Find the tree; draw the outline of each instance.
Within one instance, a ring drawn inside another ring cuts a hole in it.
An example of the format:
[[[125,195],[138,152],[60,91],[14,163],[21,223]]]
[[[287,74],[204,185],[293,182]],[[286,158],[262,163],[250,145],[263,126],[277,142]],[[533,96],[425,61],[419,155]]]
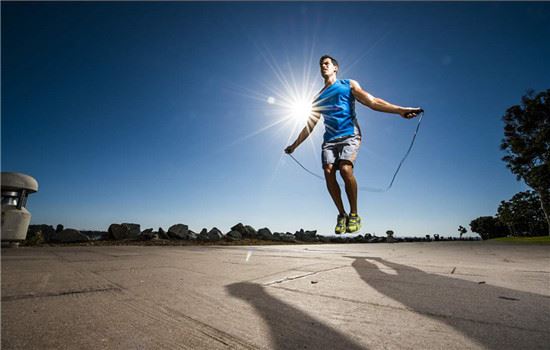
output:
[[[497,211],[497,218],[508,227],[511,234],[515,235],[519,234],[540,235],[547,231],[547,223],[544,216],[537,193],[533,191],[524,191],[516,194],[508,201],[501,202]]]
[[[471,231],[479,234],[482,239],[485,240],[492,238],[498,237],[502,237],[506,236],[506,229],[502,222],[498,219],[494,217],[490,216],[484,216],[473,220],[470,224]]]
[[[458,230],[460,237],[461,239],[463,235],[468,232],[467,229],[460,225],[458,229]]]
[[[501,149],[508,154],[502,159],[507,163],[507,167],[516,175],[518,181],[522,179],[532,188],[536,191],[548,226],[548,232],[550,236],[550,88],[534,96],[534,91],[528,92],[522,99],[522,104],[510,107],[502,118],[505,124],[504,129],[504,137],[501,143]]]

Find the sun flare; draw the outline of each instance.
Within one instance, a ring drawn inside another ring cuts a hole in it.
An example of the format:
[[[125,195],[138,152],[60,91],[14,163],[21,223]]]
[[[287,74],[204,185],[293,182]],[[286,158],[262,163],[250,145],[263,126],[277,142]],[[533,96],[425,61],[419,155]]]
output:
[[[290,111],[293,118],[293,119],[306,122],[312,112],[312,105],[311,101],[304,99],[297,99],[292,102],[290,106]]]

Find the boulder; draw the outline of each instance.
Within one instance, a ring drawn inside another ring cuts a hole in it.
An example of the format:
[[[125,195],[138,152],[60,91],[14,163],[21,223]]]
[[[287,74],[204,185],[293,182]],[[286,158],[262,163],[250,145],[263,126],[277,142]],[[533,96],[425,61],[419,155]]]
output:
[[[199,234],[197,235],[197,239],[201,241],[207,241],[209,240],[208,231],[206,228],[203,228]]]
[[[247,225],[243,225],[242,223],[238,223],[238,224],[232,227],[231,230],[234,230],[240,232],[243,238],[256,238],[257,234],[256,230],[251,226]]]
[[[31,236],[27,235],[27,237],[25,241],[27,245],[37,245],[41,244],[45,242],[43,235],[41,231],[38,231]]]
[[[177,225],[173,225],[168,229],[168,233],[169,238],[178,239],[188,239],[188,232],[189,234],[188,226],[183,224],[175,224]]]
[[[39,232],[40,232],[44,241],[48,242],[51,236],[51,235],[55,233],[55,229],[50,225],[29,225],[27,232],[26,239],[27,240],[34,240],[34,236]]]
[[[257,232],[253,227],[249,225],[245,225],[245,233],[244,237],[252,238],[256,238],[257,234]]]
[[[109,236],[111,239],[118,240],[124,239],[126,236],[126,231],[124,227],[121,226],[123,225],[117,224],[111,224],[108,229]]]
[[[296,239],[302,241],[308,242],[312,242],[317,241],[316,233],[317,231],[316,230],[312,231],[304,231],[302,228],[301,230],[296,232],[295,235]]]
[[[170,239],[170,238],[167,233],[168,232],[164,231],[160,226],[158,232],[158,237],[161,239]]]
[[[133,239],[137,239],[141,233],[139,224],[125,223],[120,224],[111,224],[108,229],[109,237],[116,240]]]
[[[82,242],[86,242],[90,241],[90,238],[79,231],[74,229],[64,229],[63,231],[59,232],[54,232],[54,233],[50,238],[52,242],[69,243]]]
[[[153,239],[156,234],[157,233],[154,233],[152,228],[148,228],[150,229],[147,229],[142,232],[141,231],[140,238],[143,240],[149,240]]]
[[[186,240],[196,240],[197,238],[197,233],[193,232],[192,230],[188,230],[187,234],[185,235],[183,239]]]
[[[211,241],[218,241],[222,239],[223,237],[223,235],[221,231],[215,227],[214,226],[207,234],[208,240]]]
[[[242,239],[242,235],[240,232],[235,230],[232,230],[226,234],[226,239],[227,239],[231,241],[237,240],[241,240]]]
[[[257,231],[257,237],[258,239],[267,240],[273,240],[273,235],[270,230],[269,228],[262,228]]]
[[[104,231],[92,231],[80,230],[80,234],[81,233],[89,237],[91,241],[102,240],[108,240],[109,238],[109,233]]]
[[[141,232],[139,224],[129,223],[122,223],[121,225],[126,228],[127,232],[127,239],[137,239],[139,236]]]
[[[286,242],[296,242],[296,237],[293,235],[289,233],[285,233],[287,234],[281,235],[281,241]]]
[[[244,231],[244,225],[241,223],[239,223],[237,224],[232,227],[231,226],[231,231],[236,231],[242,234]]]

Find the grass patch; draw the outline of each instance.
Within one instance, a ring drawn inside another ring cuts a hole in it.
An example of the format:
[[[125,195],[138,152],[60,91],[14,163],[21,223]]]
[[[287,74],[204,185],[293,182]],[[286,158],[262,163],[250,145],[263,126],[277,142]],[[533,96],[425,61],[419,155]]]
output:
[[[535,244],[550,244],[550,236],[538,236],[536,237],[503,237],[492,239],[489,241],[500,242],[518,243]]]

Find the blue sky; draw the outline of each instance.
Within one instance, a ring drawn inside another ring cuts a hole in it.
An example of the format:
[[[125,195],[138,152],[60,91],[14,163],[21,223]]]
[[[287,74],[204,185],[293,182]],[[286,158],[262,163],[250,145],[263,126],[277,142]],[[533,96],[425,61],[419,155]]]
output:
[[[389,193],[359,192],[359,212],[364,221],[362,231],[381,235],[391,228],[398,236],[431,234],[456,235],[458,225],[467,226],[474,217],[494,214],[500,202],[527,188],[506,169],[499,147],[503,125],[501,118],[507,108],[518,103],[527,89],[546,90],[550,81],[550,3],[390,3],[382,2],[323,3],[179,2],[149,3],[2,3],[2,170],[29,173],[39,181],[40,191],[30,197],[28,207],[33,216],[32,223],[60,224],[73,228],[106,230],[112,222],[136,222],[144,228],[184,223],[195,231],[216,226],[225,232],[237,222],[284,232],[316,228],[320,234],[332,234],[337,213],[323,182],[302,171],[282,150],[296,137],[302,122],[289,116],[285,102],[323,87],[317,60],[326,52],[340,60],[340,78],[356,79],[370,94],[403,106],[422,106],[426,111],[416,143]],[[408,146],[417,122],[356,106],[364,137],[355,172],[360,186],[385,187]],[[307,167],[321,174],[320,155],[323,127],[320,123],[311,137],[293,154]]]

